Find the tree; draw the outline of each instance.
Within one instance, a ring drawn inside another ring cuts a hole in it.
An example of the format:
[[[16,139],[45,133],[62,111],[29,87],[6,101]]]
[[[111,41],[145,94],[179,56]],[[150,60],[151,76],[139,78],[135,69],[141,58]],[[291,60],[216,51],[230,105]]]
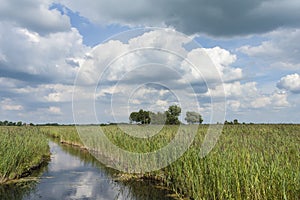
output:
[[[10,122],[12,121],[8,122],[7,126],[15,126],[17,124],[14,122]]]
[[[181,109],[180,107],[176,105],[173,105],[169,107],[168,111],[166,111],[166,117],[167,115],[166,124],[180,124],[180,122],[178,118],[181,113]]]
[[[185,120],[190,124],[199,123],[200,125],[203,121],[202,117],[199,113],[191,111],[187,111],[186,114],[186,116]]]
[[[151,121],[149,113],[150,113],[149,111],[145,111],[141,109],[140,109],[138,113],[138,117],[139,121],[143,124],[150,124]]]
[[[234,122],[230,121],[225,120],[224,124],[228,124],[232,125],[233,123]]]
[[[18,126],[22,126],[22,121],[19,121],[15,124]]]
[[[166,122],[167,116],[165,112],[164,113],[160,112],[154,113],[155,112],[150,112],[151,125],[152,124],[165,124]]]
[[[138,123],[140,122],[142,124],[150,124],[151,121],[149,111],[145,111],[142,109],[140,109],[139,112],[132,112],[130,115],[129,119],[131,123],[134,122]]]
[[[239,124],[239,123],[237,119],[234,119],[233,124]]]
[[[130,119],[130,123],[134,122],[138,122],[139,121],[138,118],[138,112],[133,112],[130,114],[129,121]]]

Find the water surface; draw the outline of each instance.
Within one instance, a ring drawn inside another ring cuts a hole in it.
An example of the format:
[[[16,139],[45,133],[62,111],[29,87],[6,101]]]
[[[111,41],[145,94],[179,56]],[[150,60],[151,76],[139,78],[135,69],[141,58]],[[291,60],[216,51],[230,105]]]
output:
[[[88,199],[111,200],[121,200],[125,199],[134,200],[171,200],[170,191],[159,189],[149,181],[135,181],[128,183],[117,181],[116,182],[114,177],[115,171],[104,166],[95,159],[90,154],[79,149],[68,146],[60,145],[54,142],[49,142],[52,155],[51,156],[51,161],[48,166],[43,169],[44,171],[40,178],[39,182],[24,183],[20,183],[15,185],[5,186],[0,186],[0,199],[18,199],[22,200],[43,199],[51,200],[62,199],[68,200],[75,199],[80,199],[84,200]]]

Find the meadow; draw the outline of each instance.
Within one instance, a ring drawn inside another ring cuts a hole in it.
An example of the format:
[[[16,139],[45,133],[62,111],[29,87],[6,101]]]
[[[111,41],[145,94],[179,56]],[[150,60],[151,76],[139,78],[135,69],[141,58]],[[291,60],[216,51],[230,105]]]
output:
[[[35,127],[27,127],[1,126],[0,129],[0,184],[12,180],[21,178],[30,174],[32,170],[38,168],[42,164],[48,161],[50,157],[50,155],[47,137],[39,131],[39,129]]]
[[[140,177],[159,180],[166,186],[170,188],[182,196],[182,198],[199,199],[300,199],[300,125],[288,125],[282,124],[274,125],[243,125],[224,125],[222,133],[216,145],[213,149],[206,157],[202,158],[199,154],[203,140],[208,129],[208,125],[192,126],[184,126],[183,130],[189,138],[191,129],[197,129],[197,134],[191,146],[177,161],[166,167],[156,171],[147,173],[139,174]],[[155,126],[131,126],[126,127],[116,126],[107,126],[101,127],[105,135],[112,143],[121,148],[131,152],[153,152],[168,144],[174,137],[178,130],[178,126],[166,126],[157,134],[152,137],[152,131],[156,131]],[[97,136],[94,130],[100,127],[89,127],[83,126],[79,128],[86,133],[79,136],[75,127],[69,126],[59,126],[57,127],[42,127],[41,131],[49,136],[60,138],[61,142],[67,143],[89,149],[102,155],[103,147],[106,151],[106,142],[100,140],[104,138]],[[136,138],[123,132],[126,128],[134,132],[147,131],[149,138]],[[107,158],[108,155],[114,155],[110,158],[113,163],[123,158],[115,158],[119,155],[111,152],[100,158]],[[147,167],[147,163],[143,163],[143,167]],[[135,165],[142,163],[132,163]]]

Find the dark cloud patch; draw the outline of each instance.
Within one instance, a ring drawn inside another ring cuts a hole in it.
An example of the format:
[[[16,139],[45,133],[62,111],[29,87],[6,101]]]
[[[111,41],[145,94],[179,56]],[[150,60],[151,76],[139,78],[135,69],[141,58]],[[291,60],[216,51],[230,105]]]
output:
[[[7,21],[18,25],[21,27],[25,27],[31,30],[43,35],[55,32],[68,31],[71,27],[69,17],[60,12],[56,9],[52,8],[53,9],[47,9],[52,6],[47,1],[33,0],[19,1],[15,0],[7,1],[0,0],[0,21]]]
[[[113,0],[104,0],[96,2],[92,0],[86,1],[61,1],[71,9],[77,11],[83,16],[96,23],[105,24],[111,24],[116,23],[135,26],[145,25],[152,26],[162,26],[163,24],[174,27],[178,30],[187,34],[202,33],[215,36],[227,37],[267,32],[282,27],[300,27],[300,2],[292,0],[281,1],[277,0],[230,0],[226,1],[220,0],[169,0],[161,1],[157,0],[149,1],[140,1],[133,4],[132,1],[126,0],[121,2]]]
[[[0,77],[15,79],[21,81],[22,81],[31,85],[41,84],[44,83],[49,83],[53,81],[48,77],[40,75],[35,75],[20,71],[18,71],[10,69],[6,69],[0,66]]]

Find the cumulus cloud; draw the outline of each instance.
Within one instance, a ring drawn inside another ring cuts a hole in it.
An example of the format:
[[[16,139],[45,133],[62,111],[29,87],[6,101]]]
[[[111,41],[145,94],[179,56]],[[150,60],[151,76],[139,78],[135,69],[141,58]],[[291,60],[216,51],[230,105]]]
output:
[[[273,105],[280,108],[281,107],[286,107],[290,106],[290,103],[288,101],[287,97],[288,97],[286,93],[284,92],[276,92],[272,94],[271,99]]]
[[[214,2],[190,0],[186,2],[180,1],[140,1],[133,4],[126,0],[121,2],[109,1],[71,1],[61,0],[57,1],[98,24],[117,24],[133,26],[148,25],[171,27],[167,30],[141,31],[137,34],[127,35],[127,40],[111,40],[96,47],[89,53],[91,49],[83,44],[83,38],[77,29],[71,28],[69,16],[55,9],[51,9],[53,1],[6,1],[0,0],[0,37],[0,52],[0,66],[1,118],[8,116],[9,112],[16,112],[25,119],[30,115],[37,120],[48,121],[47,113],[57,120],[70,119],[73,84],[76,73],[80,70],[75,91],[79,94],[76,100],[82,101],[88,105],[95,105],[100,115],[114,113],[127,120],[129,110],[128,105],[135,109],[143,107],[159,111],[166,109],[169,104],[184,102],[181,106],[188,109],[197,110],[190,100],[196,97],[200,102],[199,111],[209,113],[209,98],[214,97],[221,101],[225,93],[228,99],[227,104],[234,111],[251,108],[277,108],[289,106],[286,93],[271,92],[263,95],[258,89],[256,82],[241,81],[244,76],[242,68],[232,67],[238,59],[231,51],[219,47],[209,48],[191,46],[192,39],[176,32],[177,29],[187,34],[204,33],[215,36],[232,36],[266,32],[281,27],[299,27],[299,3],[291,0],[282,3],[276,0],[266,1],[246,1]],[[299,70],[299,29],[293,29],[293,31],[280,29],[264,35],[269,39],[258,46],[243,46],[240,51],[250,56],[272,57],[273,65],[284,66]],[[279,81],[278,87],[298,94],[297,79],[286,76]],[[93,110],[76,110],[89,124]],[[117,111],[109,110],[110,96],[114,99]],[[289,38],[283,37],[288,34]]]
[[[299,44],[300,42],[300,28],[297,29],[282,29],[270,32],[264,35],[265,40],[258,45],[254,46],[250,45],[246,45],[238,48],[239,51],[247,55],[252,58],[254,58],[256,62],[264,62],[264,65],[268,65],[273,68],[276,68],[282,70],[300,70],[300,60],[299,56],[300,48]]]
[[[52,114],[57,114],[58,115],[62,114],[61,109],[59,107],[55,107],[51,106],[53,107],[49,107],[48,111]]]
[[[68,16],[61,14],[58,10],[54,9],[50,10],[49,8],[54,1],[48,0],[34,0],[18,1],[14,0],[8,1],[4,0],[0,0],[0,21],[5,21],[30,30],[31,31],[36,32],[43,35],[55,32],[59,32],[68,31],[71,27],[70,20]]]
[[[78,11],[82,16],[86,17],[95,23],[102,24],[119,24],[133,26],[138,26],[142,25],[151,26],[160,26],[164,25],[173,27],[187,34],[202,33],[215,36],[232,36],[266,32],[282,27],[299,27],[300,23],[299,21],[300,15],[298,11],[300,8],[300,3],[296,0],[281,1],[279,0],[263,0],[245,1],[231,0],[226,2],[222,1],[188,0],[189,1],[173,0],[161,1],[157,0],[151,1],[147,1],[143,0],[133,3],[129,0],[120,1],[110,0],[92,1],[94,0],[76,1],[60,0],[60,2],[74,11]]]
[[[261,97],[260,97],[251,102],[251,106],[254,108],[260,108],[268,106],[270,103],[271,105],[271,99],[269,97],[263,96]]]
[[[23,106],[15,103],[12,99],[6,98],[4,98],[1,102],[1,106],[2,110],[7,111],[19,111],[23,110]]]
[[[293,93],[300,93],[300,78],[299,74],[295,73],[295,74],[288,75],[284,77],[283,76],[277,84],[277,87],[280,89],[284,89],[292,92]]]
[[[112,40],[106,43],[96,46],[86,59],[78,77],[79,81],[85,82],[87,84],[94,84],[101,79],[112,82],[121,80],[128,83],[134,83],[150,81],[154,82],[162,80],[166,82],[176,80],[173,84],[185,82],[191,84],[202,82],[202,84],[208,83],[212,81],[232,81],[242,79],[242,69],[230,67],[236,61],[236,56],[224,49],[218,47],[207,49],[196,46],[191,50],[184,49],[186,44],[192,43],[192,39],[186,37],[171,29],[163,30],[158,29],[149,31],[130,40],[126,43],[116,40]]]
[[[69,63],[72,61],[74,62],[80,60],[88,49],[89,48],[82,44],[82,37],[77,30],[73,28],[68,31],[53,33],[43,36],[36,32],[31,31],[25,28],[18,27],[8,23],[0,21],[0,35],[5,35],[5,37],[0,37],[1,53],[5,59],[0,59],[0,67],[1,77],[11,78],[31,82],[29,83],[61,82],[59,83],[67,82],[72,83],[77,71],[78,66]]]
[[[221,97],[223,92],[225,92],[227,104],[228,108],[234,111],[241,111],[246,109],[267,108],[272,109],[276,109],[290,106],[290,105],[287,99],[287,93],[275,91],[271,93],[262,93],[257,87],[257,82],[248,82],[243,84],[237,81],[236,82],[219,85],[214,88],[208,90],[203,96],[210,97],[210,96]]]
[[[104,107],[117,110],[117,112],[111,111],[106,111],[109,113],[115,113],[123,118],[117,121],[123,121],[128,118],[128,110],[143,108],[147,110],[159,111],[164,110],[170,105],[179,103],[183,110],[188,109],[195,109],[199,102],[197,102],[197,95],[205,93],[207,89],[213,87],[217,84],[228,83],[242,79],[242,70],[231,66],[236,61],[236,56],[226,50],[219,47],[208,49],[202,48],[193,43],[192,39],[181,34],[171,29],[150,29],[126,42],[116,40],[112,40],[94,47],[82,64],[76,82],[76,86],[89,88],[88,91],[96,93],[89,103],[85,103],[86,106],[94,104],[93,100],[96,99],[96,105],[101,103],[107,106],[100,105],[96,110],[100,110]],[[76,102],[83,97],[81,90],[75,89],[75,93],[74,98]],[[86,108],[75,108],[82,115],[81,111],[88,110],[91,114],[93,110]],[[185,48],[188,44],[189,48]]]
[[[180,84],[208,84],[211,82],[222,82],[222,79],[225,82],[242,79],[242,69],[230,67],[236,61],[236,56],[224,49],[218,47],[207,49],[196,46],[191,50],[185,49],[185,45],[192,43],[192,39],[186,37],[171,29],[163,30],[160,29],[156,30],[149,30],[143,34],[130,40],[126,43],[116,40],[112,40],[106,43],[96,46],[86,59],[81,68],[78,78],[78,83],[95,84],[100,80],[102,84],[109,82],[120,82],[128,84],[135,84],[140,83],[162,81],[167,85],[171,83],[173,87],[180,86]]]
[[[102,110],[99,108],[105,107],[107,113],[115,114],[118,121],[124,121],[128,116],[130,112],[142,108],[149,110],[158,111],[165,110],[170,104],[179,104],[185,110],[198,110],[209,115],[213,105],[210,105],[210,97],[214,99],[216,107],[223,107],[217,103],[224,102],[224,95],[226,95],[227,100],[227,105],[232,111],[237,111],[262,108],[277,109],[290,106],[286,93],[271,92],[263,93],[259,90],[255,81],[242,83],[243,75],[242,69],[231,66],[237,61],[237,56],[229,51],[219,47],[209,48],[204,48],[198,47],[190,49],[184,49],[185,44],[192,43],[190,39],[187,40],[179,37],[171,30],[166,34],[161,30],[152,30],[125,42],[115,40],[102,44],[94,48],[81,67],[77,83],[81,86],[90,87],[97,86],[96,95],[96,104],[97,110]],[[170,41],[174,40],[181,45],[172,45],[168,42],[164,43],[166,36]],[[201,108],[196,108],[198,103],[190,103],[195,96]],[[83,96],[79,89],[77,97],[79,99]],[[95,102],[91,101],[85,105],[91,105]],[[108,105],[113,105],[110,111]],[[168,52],[162,49],[170,49]],[[81,110],[89,110],[83,107]],[[90,92],[96,92],[91,89]],[[108,106],[101,105],[98,104],[104,104]],[[139,41],[137,46],[136,41]],[[154,47],[149,49],[150,46]]]

